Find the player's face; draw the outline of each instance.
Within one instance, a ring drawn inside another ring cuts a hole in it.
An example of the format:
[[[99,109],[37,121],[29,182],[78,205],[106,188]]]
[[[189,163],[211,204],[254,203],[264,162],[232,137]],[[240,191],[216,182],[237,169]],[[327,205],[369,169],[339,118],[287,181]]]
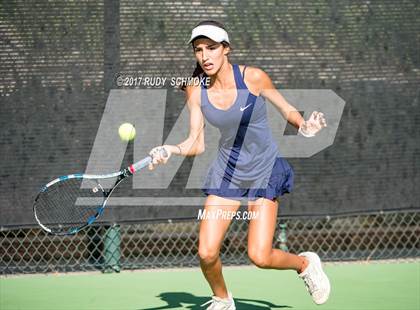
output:
[[[201,38],[196,40],[195,40],[193,44],[195,57],[205,73],[209,76],[213,75],[217,73],[224,62],[227,55],[229,51],[229,47],[225,46],[222,44],[206,38]]]

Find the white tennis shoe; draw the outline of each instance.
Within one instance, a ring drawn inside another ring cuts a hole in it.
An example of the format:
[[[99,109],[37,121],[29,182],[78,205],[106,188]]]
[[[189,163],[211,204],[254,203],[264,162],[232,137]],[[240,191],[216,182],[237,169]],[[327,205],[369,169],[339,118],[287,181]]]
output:
[[[228,293],[228,298],[223,299],[219,297],[215,296],[212,296],[212,299],[201,305],[201,307],[206,306],[206,305],[211,304],[205,309],[210,310],[236,310],[235,304],[231,293],[229,291]]]
[[[321,261],[319,257],[316,253],[312,252],[304,252],[299,254],[299,256],[303,256],[307,258],[309,262],[309,264],[303,272],[299,274],[299,277],[303,279],[306,287],[312,298],[315,303],[319,305],[324,303],[328,300],[331,288],[329,280],[322,268]]]

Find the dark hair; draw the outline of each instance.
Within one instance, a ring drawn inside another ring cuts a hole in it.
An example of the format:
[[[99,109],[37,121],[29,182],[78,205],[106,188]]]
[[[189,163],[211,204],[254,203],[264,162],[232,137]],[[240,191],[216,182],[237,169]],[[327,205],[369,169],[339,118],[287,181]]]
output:
[[[226,32],[227,30],[223,24],[217,21],[213,20],[204,20],[197,24],[194,28],[203,25],[211,25],[216,26],[225,30]],[[196,67],[194,70],[192,74],[192,77],[197,77],[204,72],[198,62],[196,63]],[[222,41],[221,43],[224,47],[229,46],[231,50],[232,49],[229,43],[225,41]],[[201,38],[205,36],[200,36],[196,38],[191,42],[192,47],[194,46],[193,44],[195,40]],[[184,91],[187,85],[186,84],[182,84],[180,88]]]

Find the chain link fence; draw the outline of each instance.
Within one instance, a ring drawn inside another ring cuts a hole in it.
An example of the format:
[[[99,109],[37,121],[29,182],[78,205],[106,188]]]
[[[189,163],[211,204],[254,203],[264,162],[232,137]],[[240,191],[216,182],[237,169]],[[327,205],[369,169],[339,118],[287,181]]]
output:
[[[93,226],[74,236],[66,237],[52,236],[37,228],[2,229],[0,233],[0,274],[102,270],[107,273],[126,269],[165,268],[199,266],[197,253],[199,221],[194,219],[176,221],[131,223],[127,224]],[[420,212],[388,212],[371,214],[314,218],[279,218],[274,240],[274,246],[295,253],[309,250],[317,252],[325,261],[341,261],[416,258],[420,257]],[[233,220],[225,239],[221,251],[221,255],[224,265],[237,265],[250,264],[247,254],[247,236],[248,222]]]

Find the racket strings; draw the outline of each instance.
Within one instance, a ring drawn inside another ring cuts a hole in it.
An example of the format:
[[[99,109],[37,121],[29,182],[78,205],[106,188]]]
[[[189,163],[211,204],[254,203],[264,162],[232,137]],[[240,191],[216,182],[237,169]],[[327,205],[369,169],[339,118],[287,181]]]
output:
[[[74,206],[74,199],[71,198],[75,196],[74,191],[70,192],[72,187],[66,186],[67,190],[61,190],[61,186],[54,189],[54,191],[49,191],[49,189],[41,195],[38,201],[36,212],[39,220],[45,225],[60,223],[65,223],[70,226],[73,225],[77,225],[79,221],[83,220],[78,207]]]
[[[79,228],[87,224],[92,217],[96,217],[105,199],[102,189],[97,182],[93,180],[86,180],[76,178],[58,182],[54,184],[50,187],[40,194],[35,204],[35,212],[39,222],[56,233],[61,233],[69,232],[73,229]]]
[[[74,187],[70,187],[68,191],[63,190],[63,193],[66,197],[68,201],[73,201],[75,198],[74,204],[71,209],[66,209],[66,211],[65,215],[66,215],[70,216],[66,219],[71,223],[71,220],[75,218],[80,219],[84,222],[87,220],[87,216],[89,216],[91,212],[92,208],[86,208],[76,205],[77,201],[80,197],[79,193],[80,194],[81,194],[79,189]],[[82,194],[86,195],[85,193]]]

